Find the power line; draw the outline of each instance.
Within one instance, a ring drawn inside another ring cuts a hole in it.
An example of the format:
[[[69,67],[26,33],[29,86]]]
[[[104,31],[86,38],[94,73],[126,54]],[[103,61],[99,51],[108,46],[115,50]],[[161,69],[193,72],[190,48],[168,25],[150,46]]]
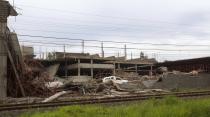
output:
[[[89,33],[75,32],[65,32],[57,31],[47,30],[33,29],[27,29],[23,28],[25,29],[17,28],[19,29],[15,29],[18,30],[27,31],[40,32],[53,33],[62,34],[66,34],[81,35],[86,35],[101,36],[116,36],[126,38],[140,38],[137,36],[128,36],[130,35],[121,36],[116,34],[114,35],[107,34],[97,33]]]
[[[139,48],[127,48],[125,49],[133,50],[140,50],[138,51],[143,50],[151,50],[155,51],[153,50],[162,51],[199,51],[197,52],[202,51],[208,51],[209,53],[210,50],[205,50],[207,49],[203,50],[205,49],[200,50],[202,49],[163,49],[155,48],[151,49]],[[48,44],[52,45],[50,44],[59,45],[65,45],[63,44],[52,43],[51,41],[51,43],[47,42],[43,42],[29,41],[19,41],[22,42],[36,43],[41,44]],[[104,46],[103,48],[112,49],[124,49],[123,47],[119,48],[121,47],[114,47],[108,46]],[[101,46],[93,46],[85,45],[85,47],[86,47],[101,48]],[[67,44],[64,44],[66,45],[71,46],[69,47],[73,46],[77,46],[81,47],[81,45]]]
[[[157,57],[158,61],[161,57],[161,56],[165,55],[163,56],[169,58],[172,57],[173,57],[173,58],[178,56],[183,58],[183,57],[196,56],[198,57],[199,54],[199,57],[209,55],[208,53],[202,54],[198,51],[204,51],[202,50],[195,50],[199,52],[200,53],[194,54],[196,53],[182,54],[184,53],[180,54],[180,53],[175,54],[167,53],[164,54],[158,53],[155,54],[158,55],[159,59]],[[61,51],[63,49],[61,49],[63,46],[63,44],[59,44],[59,47],[57,43],[42,42],[38,42],[28,41],[29,43],[33,44],[33,48],[34,47],[37,47],[35,46],[39,47],[41,46],[46,48],[51,47],[56,47],[56,46],[60,48]],[[66,47],[81,47],[81,45],[68,44],[64,44],[68,46]],[[118,52],[112,53],[108,52],[110,53],[105,52],[106,57],[108,55],[112,55],[117,56],[118,54],[116,53],[119,53],[119,50]],[[88,51],[92,50],[90,49],[89,48],[101,48],[98,46],[86,46],[84,47],[88,47],[88,49],[89,50],[85,50]],[[133,53],[133,57],[138,58],[140,53]],[[147,51],[147,55],[151,55],[151,56],[155,53],[148,53]],[[91,51],[92,53],[97,53],[96,51],[98,50],[94,49],[94,51],[95,52]],[[116,47],[106,47],[104,48],[109,48],[113,49]],[[127,48],[130,49],[140,49],[138,48]],[[120,51],[122,57],[123,56],[124,56],[123,52],[122,54]],[[166,51],[174,51],[172,50],[166,49],[168,50]],[[23,43],[27,41],[21,41],[19,42],[23,42]],[[122,51],[122,48],[118,48],[116,49],[121,49]],[[40,44],[38,45],[34,45],[35,44]],[[55,48],[53,48],[54,50],[55,53]],[[191,51],[195,51],[193,50],[188,50]],[[28,45],[27,42],[26,45]],[[56,49],[60,50],[57,48],[56,48]],[[180,50],[183,51],[185,50]],[[71,48],[70,50],[72,50]],[[186,51],[188,51],[187,49]]]
[[[163,55],[169,57],[173,57],[179,55],[177,54],[172,54],[174,55],[168,54],[160,54],[154,53],[155,54],[158,55]],[[106,52],[103,54],[108,55],[116,55],[119,53],[113,53],[115,52],[111,53],[108,53]],[[139,57],[141,55],[138,53],[133,53],[131,54],[135,57]],[[183,56],[196,55],[209,55],[207,54],[190,54],[186,55],[181,55]],[[147,53],[145,54],[153,55],[153,54],[153,53]],[[122,56],[124,56],[124,54],[122,53],[119,54]],[[52,51],[49,50],[48,52],[54,52],[54,50]],[[41,52],[34,52],[38,54],[39,53]],[[40,46],[39,44],[38,46]],[[42,44],[41,46],[43,46]]]
[[[43,40],[44,38],[42,39],[37,40],[36,38],[36,41],[41,42],[43,41],[48,42],[53,42],[58,44],[63,43],[74,43],[75,45],[75,43],[79,44],[83,43],[79,40],[63,40],[53,39],[47,40]],[[24,41],[33,41],[33,40],[26,38],[19,38],[19,40]],[[97,44],[99,43],[89,42],[85,42],[88,43],[93,44]]]
[[[54,33],[61,34],[65,34],[80,35],[97,36],[97,37],[104,36],[115,36],[125,38],[133,38],[138,39],[142,37],[138,37],[138,35],[131,36],[129,35],[121,35],[114,33],[112,35],[104,33],[90,33],[76,32],[65,32],[61,31],[47,30],[33,29],[19,28],[15,30],[29,31],[36,32],[38,32]],[[178,32],[171,31],[171,32],[178,33]],[[207,46],[205,45],[200,45],[203,46]],[[161,45],[163,44],[159,44],[157,45]],[[158,31],[161,32],[163,31]],[[120,31],[119,33],[121,33]],[[208,34],[207,32],[206,34]],[[172,34],[171,36],[173,36]],[[184,40],[183,38],[182,40]],[[152,36],[152,33],[151,34]]]
[[[127,28],[129,27],[116,27],[116,28],[109,26],[111,27],[107,26],[99,26],[101,28],[97,31],[103,30],[104,31],[119,31],[121,29],[125,29],[127,30],[124,32],[130,32],[133,31],[131,32],[139,31],[137,30],[133,30],[135,31],[130,30],[130,31],[128,30],[127,29],[132,28],[142,29],[142,27],[147,27],[144,25],[138,25],[141,27],[134,27],[137,25]],[[176,30],[170,30],[168,29],[172,29],[171,27],[167,27],[166,26],[167,30],[164,29],[165,30],[156,31],[156,33],[159,32],[165,32],[180,33],[190,35],[191,35],[197,31],[182,31],[178,30],[178,32],[176,28]],[[79,24],[71,24],[67,23],[69,24],[65,24],[65,26],[68,25],[72,25],[86,27],[90,27],[91,25],[82,24],[83,25]],[[152,26],[154,29],[154,27],[159,29],[160,27],[162,30],[164,26],[155,26],[153,25],[149,27],[150,30]],[[51,22],[52,26],[51,24],[52,27],[56,27],[56,28],[60,26],[56,25],[58,24],[52,23]],[[61,33],[65,33],[65,32],[49,31],[43,31],[46,32]],[[203,32],[199,32],[197,33],[209,34],[210,34],[210,33]],[[100,34],[96,33],[98,34],[91,34],[94,35],[102,35],[104,34]],[[84,33],[73,33],[76,34],[86,34]],[[96,25],[92,25],[92,26],[99,27]],[[33,31],[40,31],[38,30],[30,30]],[[138,38],[134,36],[133,36],[133,38]],[[51,18],[45,18],[48,19],[53,19]],[[45,25],[47,24],[42,24],[42,26]],[[103,29],[105,28],[110,28],[108,29]],[[80,29],[85,29],[83,28],[79,28]],[[124,36],[119,36],[122,37],[126,37]],[[78,27],[76,27],[77,29],[78,29]],[[31,27],[31,22],[30,25]],[[19,29],[22,30],[24,29]],[[154,32],[153,30],[152,33]],[[130,36],[125,36],[128,37]],[[38,26],[37,24],[36,26]],[[88,35],[90,35],[89,33]],[[105,35],[107,35],[106,33]]]
[[[55,39],[59,39],[72,40],[83,41],[81,40],[93,42],[98,42],[102,43],[100,42],[113,43],[128,44],[147,45],[162,46],[201,46],[201,47],[205,46],[210,47],[210,45],[194,45],[178,44],[171,44],[165,43],[161,44],[151,43],[142,43],[136,42],[138,43],[133,42],[129,42],[125,41],[125,42],[114,41],[110,41],[94,40],[90,40],[79,38],[74,38],[58,37],[45,36],[37,35],[30,35],[22,34],[18,34],[18,36],[27,37],[38,38],[42,38]]]
[[[108,31],[119,30],[117,29],[114,29],[110,30],[105,30]],[[82,26],[89,26],[87,25],[79,25]],[[200,32],[203,33],[208,34],[210,33]],[[187,33],[190,34],[194,32],[192,32]],[[51,18],[46,18],[49,19],[53,19]],[[56,32],[59,33],[63,33],[61,32]],[[159,27],[161,26],[157,26],[155,27]],[[183,24],[180,25],[183,26]],[[51,31],[50,31],[48,32],[53,32]],[[159,31],[157,32],[162,32],[160,31]],[[175,32],[173,31],[172,31],[170,32]],[[30,5],[29,7],[31,7]],[[143,26],[145,26],[144,24]],[[83,32],[82,34],[84,34]],[[26,4],[26,6],[27,6],[27,5]],[[33,7],[33,6],[32,5],[32,7]],[[45,9],[45,8],[44,7],[44,9]],[[142,28],[142,25],[141,26]],[[122,27],[121,26],[121,28],[122,28]],[[132,26],[132,28],[133,28],[133,27]],[[170,27],[170,29],[171,29],[171,28]],[[34,31],[35,31],[35,30],[34,29]],[[46,32],[46,31],[45,30],[45,32]],[[126,30],[126,32],[127,32],[127,31]],[[182,31],[181,30],[181,32],[182,32]],[[184,32],[185,32],[185,31],[184,30]],[[78,33],[77,32],[77,34],[78,34]]]

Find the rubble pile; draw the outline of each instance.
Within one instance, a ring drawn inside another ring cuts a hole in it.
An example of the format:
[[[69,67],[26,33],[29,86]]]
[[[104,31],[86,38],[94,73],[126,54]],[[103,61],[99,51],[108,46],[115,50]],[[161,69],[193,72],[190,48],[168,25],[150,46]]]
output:
[[[55,93],[55,90],[51,89],[46,87],[45,83],[51,81],[49,78],[49,74],[46,72],[45,71],[45,67],[40,63],[36,61],[25,61],[24,64],[25,62],[24,68],[25,66],[25,70],[21,75],[21,79],[20,79],[23,86],[24,91],[26,96],[44,97],[51,95]],[[11,97],[17,97],[21,96],[19,88],[17,82],[14,82],[13,79],[10,78],[8,81],[8,83],[10,87],[8,87],[8,92]],[[10,85],[13,83],[15,85]]]
[[[98,79],[112,75],[113,74],[109,74],[111,73],[106,70],[102,70],[94,76],[97,80]]]
[[[118,76],[125,79],[134,80],[139,80],[141,78],[138,73],[134,72],[124,72],[123,70],[119,70],[116,72],[116,76]]]
[[[56,92],[54,91],[56,90],[51,89],[46,86],[46,82],[48,82],[52,81],[49,76],[48,72],[46,72],[45,67],[40,63],[35,61],[31,61],[29,62],[24,62],[26,63],[25,65],[27,69],[26,72],[23,77],[22,81],[25,91],[26,95],[31,96],[43,97],[51,95]]]
[[[149,94],[164,93],[169,91],[167,90],[161,90],[164,88],[160,88],[156,85],[161,85],[161,81],[162,82],[166,80],[170,74],[178,75],[182,74],[190,76],[193,76],[194,71],[189,73],[185,73],[178,71],[168,71],[166,67],[162,67],[157,69],[157,73],[152,75],[147,75],[141,76],[136,73],[131,72],[129,73],[122,71],[118,71],[115,76],[101,77],[104,75],[100,75],[100,77],[94,79],[90,77],[86,76],[72,77],[66,77],[64,78],[56,76],[56,72],[59,66],[58,64],[52,65],[48,67],[43,66],[42,64],[36,61],[25,61],[25,66],[26,70],[23,75],[21,81],[24,87],[25,92],[27,96],[36,97],[40,97],[47,98],[42,100],[42,102],[47,102],[56,100],[60,97],[86,96],[91,95],[110,96],[114,96],[138,94]],[[15,90],[9,89],[9,90],[14,92],[15,95]],[[196,76],[198,75],[196,71]]]

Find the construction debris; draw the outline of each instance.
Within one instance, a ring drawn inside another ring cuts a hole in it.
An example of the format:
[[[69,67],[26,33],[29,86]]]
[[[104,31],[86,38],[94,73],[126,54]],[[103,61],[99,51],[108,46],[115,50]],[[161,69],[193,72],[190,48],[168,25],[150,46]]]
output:
[[[198,76],[199,71],[195,70],[191,71],[189,74],[192,76]]]
[[[48,98],[46,98],[43,102],[42,100],[43,103],[52,101],[65,94],[69,92],[66,91],[61,91],[63,92],[59,92],[53,95]]]
[[[160,89],[147,89],[140,91],[136,91],[135,93],[148,94],[162,93],[169,93],[171,91]]]
[[[122,70],[118,70],[116,73],[116,76],[120,77],[127,80],[139,80],[141,78],[139,74],[135,72],[126,72]]]
[[[52,81],[54,82],[49,82],[45,83],[45,86],[48,88],[59,88],[63,86],[64,85],[63,82],[57,81]]]
[[[115,76],[101,77],[94,79],[87,75],[73,76],[69,76],[64,78],[56,76],[56,73],[59,69],[60,64],[55,64],[47,67],[43,65],[37,61],[29,60],[31,61],[25,61],[26,71],[21,81],[23,84],[26,95],[31,96],[42,97],[46,97],[51,96],[42,102],[52,101],[61,96],[70,92],[72,92],[67,95],[98,95],[96,94],[105,95],[122,95],[126,94],[145,93],[149,94],[150,93],[169,92],[161,89],[153,89],[153,86],[164,79],[167,78],[168,74],[181,74],[192,75],[190,74],[196,75],[195,71],[188,73],[184,73],[177,71],[171,71],[173,72],[168,71],[167,67],[160,67],[156,70],[157,74],[149,75],[143,75],[141,76],[134,72],[128,73],[121,71],[117,72]]]
[[[47,96],[54,94],[56,91],[53,89],[47,87],[46,84],[46,83],[51,82],[53,81],[49,78],[49,75],[44,66],[40,63],[36,61],[25,61],[25,69],[26,69],[20,80],[23,86],[24,92],[25,90],[25,95],[28,96],[44,97]],[[10,88],[9,86],[9,89],[8,89],[11,96],[17,97],[19,90],[15,89],[12,87]],[[9,82],[10,84],[10,79]]]
[[[54,64],[56,65],[52,65],[47,68],[46,67],[46,71],[47,71],[49,75],[49,79],[54,80],[54,77],[56,74],[60,65],[61,64]]]
[[[161,74],[164,73],[168,72],[168,68],[166,67],[162,67],[164,66],[160,67],[157,69],[157,72]]]
[[[129,80],[124,80],[119,77],[114,76],[111,76],[103,78],[103,83],[106,83],[112,81],[114,83],[121,84],[129,82],[127,81]]]
[[[24,89],[27,95],[31,96],[42,97],[49,97],[41,102],[47,102],[54,101],[64,96],[80,96],[97,95],[102,97],[105,96],[117,96],[137,94],[151,94],[168,93],[169,91],[165,89],[158,89],[158,85],[157,87],[156,84],[160,84],[160,78],[163,82],[171,75],[179,75],[181,74],[190,76],[192,73],[185,73],[178,71],[168,71],[166,67],[159,68],[159,72],[157,74],[149,75],[143,75],[141,76],[131,72],[135,78],[128,79],[130,73],[127,73],[128,76],[121,77],[117,76],[109,76],[107,77],[94,79],[89,76],[85,75],[81,76],[68,76],[67,78],[57,77],[56,74],[57,66],[56,70],[51,66],[53,70],[52,74],[49,74],[48,67],[43,66],[41,63],[33,61],[29,62],[25,61],[27,69],[25,73],[23,78],[28,78],[22,81],[24,85]]]

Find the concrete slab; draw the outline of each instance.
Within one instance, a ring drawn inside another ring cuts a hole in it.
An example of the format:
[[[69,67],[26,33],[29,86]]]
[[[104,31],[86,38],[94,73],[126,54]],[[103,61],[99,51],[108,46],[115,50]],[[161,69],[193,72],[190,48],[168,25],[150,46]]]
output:
[[[49,73],[49,77],[50,79],[54,79],[54,77],[56,74],[60,65],[61,64],[54,64],[56,65],[52,65],[47,68],[47,72]]]
[[[78,83],[84,83],[88,82],[93,78],[90,76],[68,76],[68,79],[65,79],[69,82]]]
[[[114,65],[112,64],[93,64],[83,63],[79,63],[81,64],[76,64],[70,65],[69,64],[68,69],[77,69],[78,67],[82,68],[86,68],[89,69],[87,68],[101,69],[114,69]]]

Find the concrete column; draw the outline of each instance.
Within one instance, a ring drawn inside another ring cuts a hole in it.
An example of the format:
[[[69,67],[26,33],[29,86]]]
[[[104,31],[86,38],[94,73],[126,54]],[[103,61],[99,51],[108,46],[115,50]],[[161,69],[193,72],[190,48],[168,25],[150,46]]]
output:
[[[65,78],[69,77],[68,76],[68,72],[67,63],[66,50],[66,46],[64,44],[64,55],[65,65],[64,69],[65,67]]]
[[[101,53],[103,59],[104,57],[104,53],[103,42],[101,42]]]
[[[118,64],[118,69],[120,70],[121,69],[120,64],[119,62]]]
[[[85,44],[83,43],[85,43],[83,39],[82,41],[82,53],[84,53],[84,48]]]
[[[80,67],[80,59],[78,59],[78,76],[82,75],[81,74]]]
[[[93,79],[93,59],[91,59],[91,76]]]
[[[1,23],[0,21],[0,98],[6,98],[7,96],[7,55],[6,50],[4,44],[4,39],[5,39],[4,35],[6,28],[6,23]]]
[[[124,51],[125,61],[127,58],[127,48],[125,43],[124,47]]]
[[[153,71],[153,66],[151,64],[150,69],[150,70],[149,74],[152,79]]]
[[[113,65],[114,63],[113,75],[117,74],[116,73],[115,65],[116,63],[114,61]]]
[[[136,63],[135,65],[135,70],[137,74],[138,72],[138,67]]]

